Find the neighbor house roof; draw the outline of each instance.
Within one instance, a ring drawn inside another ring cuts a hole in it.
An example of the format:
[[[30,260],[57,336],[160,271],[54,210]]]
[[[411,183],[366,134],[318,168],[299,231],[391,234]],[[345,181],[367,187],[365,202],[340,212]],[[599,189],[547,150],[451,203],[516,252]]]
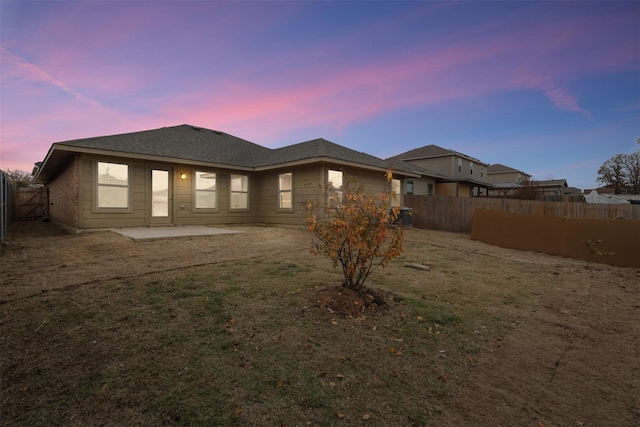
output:
[[[487,169],[487,173],[489,174],[512,173],[520,173],[528,176],[532,176],[531,175],[523,171],[515,169],[511,167],[505,165],[499,164],[491,164]]]
[[[564,179],[558,179],[554,180],[537,180],[531,181],[532,186],[545,187],[567,187],[567,181]]]
[[[390,162],[365,153],[356,151],[320,138],[272,150],[269,154],[260,160],[256,167],[272,167],[284,164],[288,164],[302,161],[323,159],[326,160],[337,160],[354,164],[368,165],[386,169],[390,167]],[[402,163],[401,167],[395,167],[394,170],[412,173],[416,173],[412,170]]]
[[[393,168],[396,172],[411,176],[421,176],[414,169],[403,163],[396,163],[347,148],[323,139],[317,139],[277,149],[270,149],[223,132],[184,124],[176,126],[137,132],[65,141],[53,144],[36,175],[36,182],[43,183],[49,181],[76,152],[99,154],[159,161],[166,161],[249,170],[261,170],[293,164],[327,161],[383,170],[394,164],[398,166]]]
[[[450,156],[456,156],[464,158],[483,165],[488,165],[488,164],[469,156],[450,149],[446,149],[436,145],[431,144],[402,153],[392,157],[390,159],[411,160],[416,160],[439,157]]]

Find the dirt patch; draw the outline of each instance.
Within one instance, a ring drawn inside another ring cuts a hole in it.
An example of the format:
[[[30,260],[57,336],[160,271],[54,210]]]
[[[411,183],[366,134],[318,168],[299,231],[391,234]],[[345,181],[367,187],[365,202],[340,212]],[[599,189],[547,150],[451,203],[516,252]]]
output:
[[[366,302],[364,298],[354,290],[341,286],[319,290],[316,295],[318,305],[321,310],[326,310],[333,314],[338,314],[345,317],[357,317],[362,315],[366,308]]]
[[[311,425],[346,424],[458,426],[462,425],[529,426],[640,426],[640,271],[495,247],[469,240],[468,235],[412,229],[406,233],[404,256],[371,277],[369,284],[405,299],[384,316],[360,316],[365,300],[339,288],[327,289],[340,273],[325,267],[328,261],[309,255],[310,234],[296,227],[239,227],[245,234],[137,241],[109,232],[68,235],[50,223],[13,223],[1,253],[2,286],[0,293],[2,425],[20,425],[31,412],[30,425],[46,425],[54,413],[68,415],[67,423],[135,424],[162,419],[140,409],[150,402],[168,412],[166,424],[191,422],[187,417],[200,414],[199,399],[190,407],[182,398],[196,385],[207,391],[222,378],[230,378],[228,386],[213,390],[210,401],[224,395],[232,405],[228,417],[216,424],[251,425],[244,417],[277,426],[292,411],[288,400],[302,396],[299,424],[307,424],[306,414],[316,414]],[[407,406],[408,414],[394,414],[393,409],[404,397],[367,409],[366,402],[391,386],[419,396],[420,405]],[[262,289],[268,303],[254,297],[252,283],[285,276],[306,286]],[[307,307],[319,301],[317,306],[352,316],[332,324]],[[278,353],[282,347],[299,356],[291,370],[279,370]],[[389,361],[372,367],[376,373],[356,371],[371,352]],[[342,349],[333,348],[330,340],[350,334],[357,338]],[[215,376],[198,375],[199,364],[225,367]],[[206,295],[192,271],[214,280]],[[350,407],[326,408],[333,391]],[[256,391],[234,388],[243,372]],[[238,294],[237,304],[219,305],[224,292]],[[261,274],[248,282],[242,270],[259,268]],[[402,267],[406,263],[431,265],[428,271]],[[438,387],[424,391],[422,385],[435,378]],[[46,411],[33,409],[48,399],[53,401]],[[189,341],[195,351],[185,353],[180,345]],[[145,387],[128,387],[132,375]],[[173,396],[162,392],[175,379]],[[227,364],[216,365],[218,355],[225,355]],[[279,305],[291,318],[277,317]],[[130,358],[135,352],[140,360],[133,365]],[[346,414],[345,419],[336,419],[334,412]],[[58,369],[60,378],[48,378]],[[83,349],[71,355],[70,348]],[[261,404],[271,398],[274,405]]]
[[[344,286],[335,286],[324,289],[321,289],[316,292],[316,299],[319,310],[326,310],[331,314],[335,314],[349,318],[354,318],[389,308],[390,304],[401,302],[402,298],[391,293],[380,290],[376,290],[365,287],[359,292]]]

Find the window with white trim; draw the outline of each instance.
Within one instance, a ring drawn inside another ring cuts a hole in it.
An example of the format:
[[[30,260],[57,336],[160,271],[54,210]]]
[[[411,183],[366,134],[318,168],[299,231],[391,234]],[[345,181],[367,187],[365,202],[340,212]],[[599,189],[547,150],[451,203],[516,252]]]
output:
[[[412,180],[407,180],[405,183],[405,193],[408,194],[413,194],[414,192],[414,181]]]
[[[474,163],[472,162],[470,162],[470,175],[473,175],[473,171]]]
[[[338,170],[328,170],[327,178],[328,192],[327,190],[329,200],[328,201],[329,204],[334,203],[338,203],[342,201],[343,172]]]
[[[130,197],[130,176],[129,165],[109,162],[97,162],[97,172],[96,209],[108,209],[125,210],[129,209]]]
[[[428,183],[427,188],[427,195],[434,195],[434,184],[432,183]]]
[[[462,159],[460,158],[458,158],[458,172],[461,172],[462,170]]]
[[[484,166],[481,166],[480,173],[480,177],[483,178],[484,176]]]
[[[397,179],[392,179],[391,184],[391,188],[393,195],[394,196],[390,202],[391,206],[398,206],[400,205],[401,187],[401,181]]]
[[[248,209],[248,176],[242,175],[230,175],[230,209]]]
[[[292,205],[293,198],[292,173],[290,172],[288,173],[284,173],[279,175],[278,184],[278,204],[279,209],[293,210],[293,203]]]
[[[195,206],[195,210],[213,210],[217,208],[217,178],[215,173],[202,171],[194,171],[194,184]]]

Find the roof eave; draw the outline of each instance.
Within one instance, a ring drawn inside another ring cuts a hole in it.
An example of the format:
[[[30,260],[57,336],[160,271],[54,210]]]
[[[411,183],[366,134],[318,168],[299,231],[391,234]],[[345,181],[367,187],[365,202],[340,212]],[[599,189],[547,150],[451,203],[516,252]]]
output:
[[[34,183],[41,184],[47,183],[51,177],[55,176],[59,164],[50,165],[57,159],[60,159],[58,163],[62,163],[72,154],[76,153],[97,155],[113,157],[152,161],[170,163],[177,163],[223,169],[230,169],[244,171],[253,171],[255,168],[239,165],[218,163],[188,159],[153,155],[115,151],[68,145],[61,143],[57,143],[52,145],[34,179]],[[53,169],[49,175],[46,174],[52,167]]]
[[[318,163],[329,163],[338,164],[344,166],[353,167],[362,169],[386,172],[389,168],[350,161],[347,161],[326,156],[318,156],[309,158],[260,166],[255,168],[255,171],[264,171],[288,167],[303,166]],[[409,177],[420,178],[422,175],[416,173],[405,171],[400,171],[391,169],[396,174]]]

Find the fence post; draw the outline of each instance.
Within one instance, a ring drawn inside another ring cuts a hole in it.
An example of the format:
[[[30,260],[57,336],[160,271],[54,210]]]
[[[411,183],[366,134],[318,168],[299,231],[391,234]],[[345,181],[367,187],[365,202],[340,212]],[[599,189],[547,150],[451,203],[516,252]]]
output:
[[[9,183],[8,178],[4,171],[0,171],[0,243],[4,243],[8,228],[12,218],[12,210],[11,195],[12,197],[11,186]]]

